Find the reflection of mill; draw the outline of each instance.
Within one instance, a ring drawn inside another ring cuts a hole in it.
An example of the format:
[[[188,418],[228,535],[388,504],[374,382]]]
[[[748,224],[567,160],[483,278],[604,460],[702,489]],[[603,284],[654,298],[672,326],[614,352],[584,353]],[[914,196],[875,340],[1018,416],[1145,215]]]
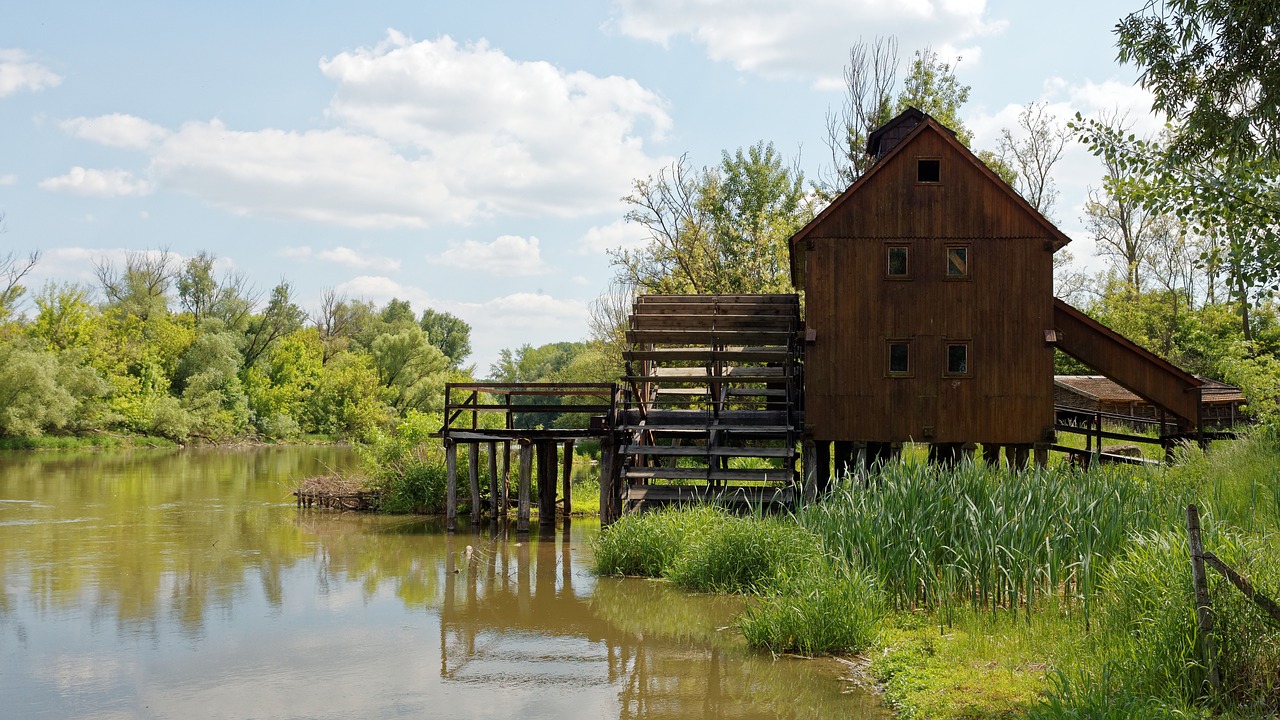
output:
[[[742,653],[738,636],[714,630],[727,623],[736,599],[689,597],[661,583],[593,578],[572,572],[568,526],[562,535],[548,529],[520,544],[487,535],[449,535],[440,630],[441,676],[448,681],[483,685],[501,693],[503,688],[521,688],[564,695],[581,694],[616,708],[620,717],[774,717],[777,711],[769,708],[772,695],[781,703],[795,701],[796,685],[777,673],[765,672],[770,660]],[[468,559],[465,549],[469,544],[476,549]]]

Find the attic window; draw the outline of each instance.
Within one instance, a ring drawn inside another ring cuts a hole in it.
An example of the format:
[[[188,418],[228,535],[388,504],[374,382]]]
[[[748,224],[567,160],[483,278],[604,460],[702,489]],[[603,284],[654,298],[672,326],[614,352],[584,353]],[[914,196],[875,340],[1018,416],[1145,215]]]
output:
[[[940,183],[940,159],[917,159],[917,183]]]

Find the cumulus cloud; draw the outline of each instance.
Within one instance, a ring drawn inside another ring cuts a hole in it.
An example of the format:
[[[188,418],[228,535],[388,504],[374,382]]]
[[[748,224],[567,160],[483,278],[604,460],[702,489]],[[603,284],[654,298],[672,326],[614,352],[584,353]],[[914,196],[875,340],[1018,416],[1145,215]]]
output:
[[[5,174],[0,176],[0,186],[11,186],[17,184],[17,176],[13,174]]]
[[[535,237],[524,238],[512,235],[504,235],[488,243],[470,240],[455,244],[437,256],[429,256],[428,259],[447,266],[511,276],[526,276],[547,273],[551,268],[542,260],[539,239]]]
[[[588,229],[580,239],[578,245],[578,253],[584,255],[602,255],[611,250],[624,249],[634,249],[646,243],[649,239],[645,231],[641,226],[620,219],[604,226],[595,226]]]
[[[27,53],[18,49],[0,49],[0,98],[21,91],[37,91],[56,86],[61,83],[62,78],[52,71],[31,59]]]
[[[169,134],[165,128],[135,116],[115,113],[96,117],[79,117],[62,121],[59,125],[66,132],[74,136],[108,146],[142,150],[153,148]]]
[[[296,219],[361,228],[421,228],[441,224],[462,224],[499,214],[548,217],[576,217],[614,207],[633,177],[645,176],[671,159],[650,154],[647,145],[671,128],[665,101],[632,79],[562,69],[544,62],[517,61],[482,42],[462,45],[448,37],[418,42],[391,30],[378,46],[345,52],[320,61],[319,70],[337,86],[326,112],[335,126],[322,129],[236,129],[218,120],[188,122],[171,130],[127,114],[74,118],[61,123],[67,133],[103,144],[145,151],[149,156],[148,177],[155,187],[187,193],[235,214]]]
[[[399,270],[401,265],[399,260],[384,256],[365,253],[345,247],[340,246],[329,250],[322,250],[315,255],[319,259],[343,265],[355,269],[369,269],[387,272]]]
[[[308,246],[286,246],[277,251],[277,255],[283,257],[291,259],[297,259],[301,260],[310,258],[312,254],[312,248]]]
[[[773,77],[806,79],[821,87],[838,87],[851,40],[894,35],[905,50],[932,45],[943,57],[963,55],[968,63],[976,60],[981,48],[973,42],[979,38],[1000,32],[1006,24],[989,18],[985,0],[904,0],[892,3],[875,0],[794,0],[788,3],[748,0],[729,7],[718,0],[619,0],[611,24],[622,34],[663,44],[682,35],[702,46],[711,59],[732,64],[736,69]]]
[[[99,197],[138,197],[150,194],[153,186],[147,181],[137,178],[130,172],[118,169],[102,170],[75,166],[67,174],[42,180],[38,185],[42,189],[58,192],[65,192],[77,195]]]

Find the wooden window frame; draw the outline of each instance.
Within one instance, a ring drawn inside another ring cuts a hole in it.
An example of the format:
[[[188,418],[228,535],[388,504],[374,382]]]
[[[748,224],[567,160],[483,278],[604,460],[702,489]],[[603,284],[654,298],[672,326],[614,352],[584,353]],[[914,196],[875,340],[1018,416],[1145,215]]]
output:
[[[972,340],[968,339],[944,339],[943,344],[943,376],[949,378],[967,378],[972,377],[972,368],[973,364],[972,349]],[[962,373],[952,372],[950,368],[950,355],[951,347],[965,347],[965,371]]]
[[[943,280],[953,282],[962,282],[971,281],[973,277],[972,266],[972,243],[948,243],[944,245],[944,271]],[[954,275],[950,274],[951,265],[950,260],[951,250],[962,249],[965,251],[965,263],[966,273],[963,275]]]
[[[892,242],[884,245],[883,265],[884,275],[885,279],[893,281],[910,281],[913,276],[913,263],[912,261],[913,249],[912,243]],[[906,253],[906,270],[905,274],[896,275],[889,272],[890,268],[890,258],[891,252],[896,249],[903,249]]]
[[[922,156],[916,158],[917,174],[915,185],[930,186],[938,186],[942,185],[942,158],[938,156]],[[921,170],[923,162],[933,162],[937,163],[937,180],[920,180]]]
[[[909,378],[914,377],[915,366],[912,360],[913,350],[913,338],[885,338],[885,378]],[[907,353],[907,369],[903,371],[892,371],[893,349],[897,345],[905,346]]]

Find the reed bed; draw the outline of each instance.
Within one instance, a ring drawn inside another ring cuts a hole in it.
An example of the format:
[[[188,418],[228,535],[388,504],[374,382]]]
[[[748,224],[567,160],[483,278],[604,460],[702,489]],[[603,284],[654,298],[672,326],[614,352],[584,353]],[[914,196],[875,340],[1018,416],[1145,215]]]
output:
[[[1139,473],[1131,469],[1099,468],[1086,473],[1064,468],[1015,473],[968,463],[952,469],[906,464],[890,464],[865,488],[859,479],[844,483],[825,502],[803,509],[799,515],[800,523],[820,537],[826,550],[876,576],[894,609],[949,609],[953,603],[964,603],[976,609],[1025,609],[1029,614],[1034,605],[1051,601],[1088,607],[1105,561],[1123,548],[1132,533],[1158,524],[1168,504],[1159,501]]]

